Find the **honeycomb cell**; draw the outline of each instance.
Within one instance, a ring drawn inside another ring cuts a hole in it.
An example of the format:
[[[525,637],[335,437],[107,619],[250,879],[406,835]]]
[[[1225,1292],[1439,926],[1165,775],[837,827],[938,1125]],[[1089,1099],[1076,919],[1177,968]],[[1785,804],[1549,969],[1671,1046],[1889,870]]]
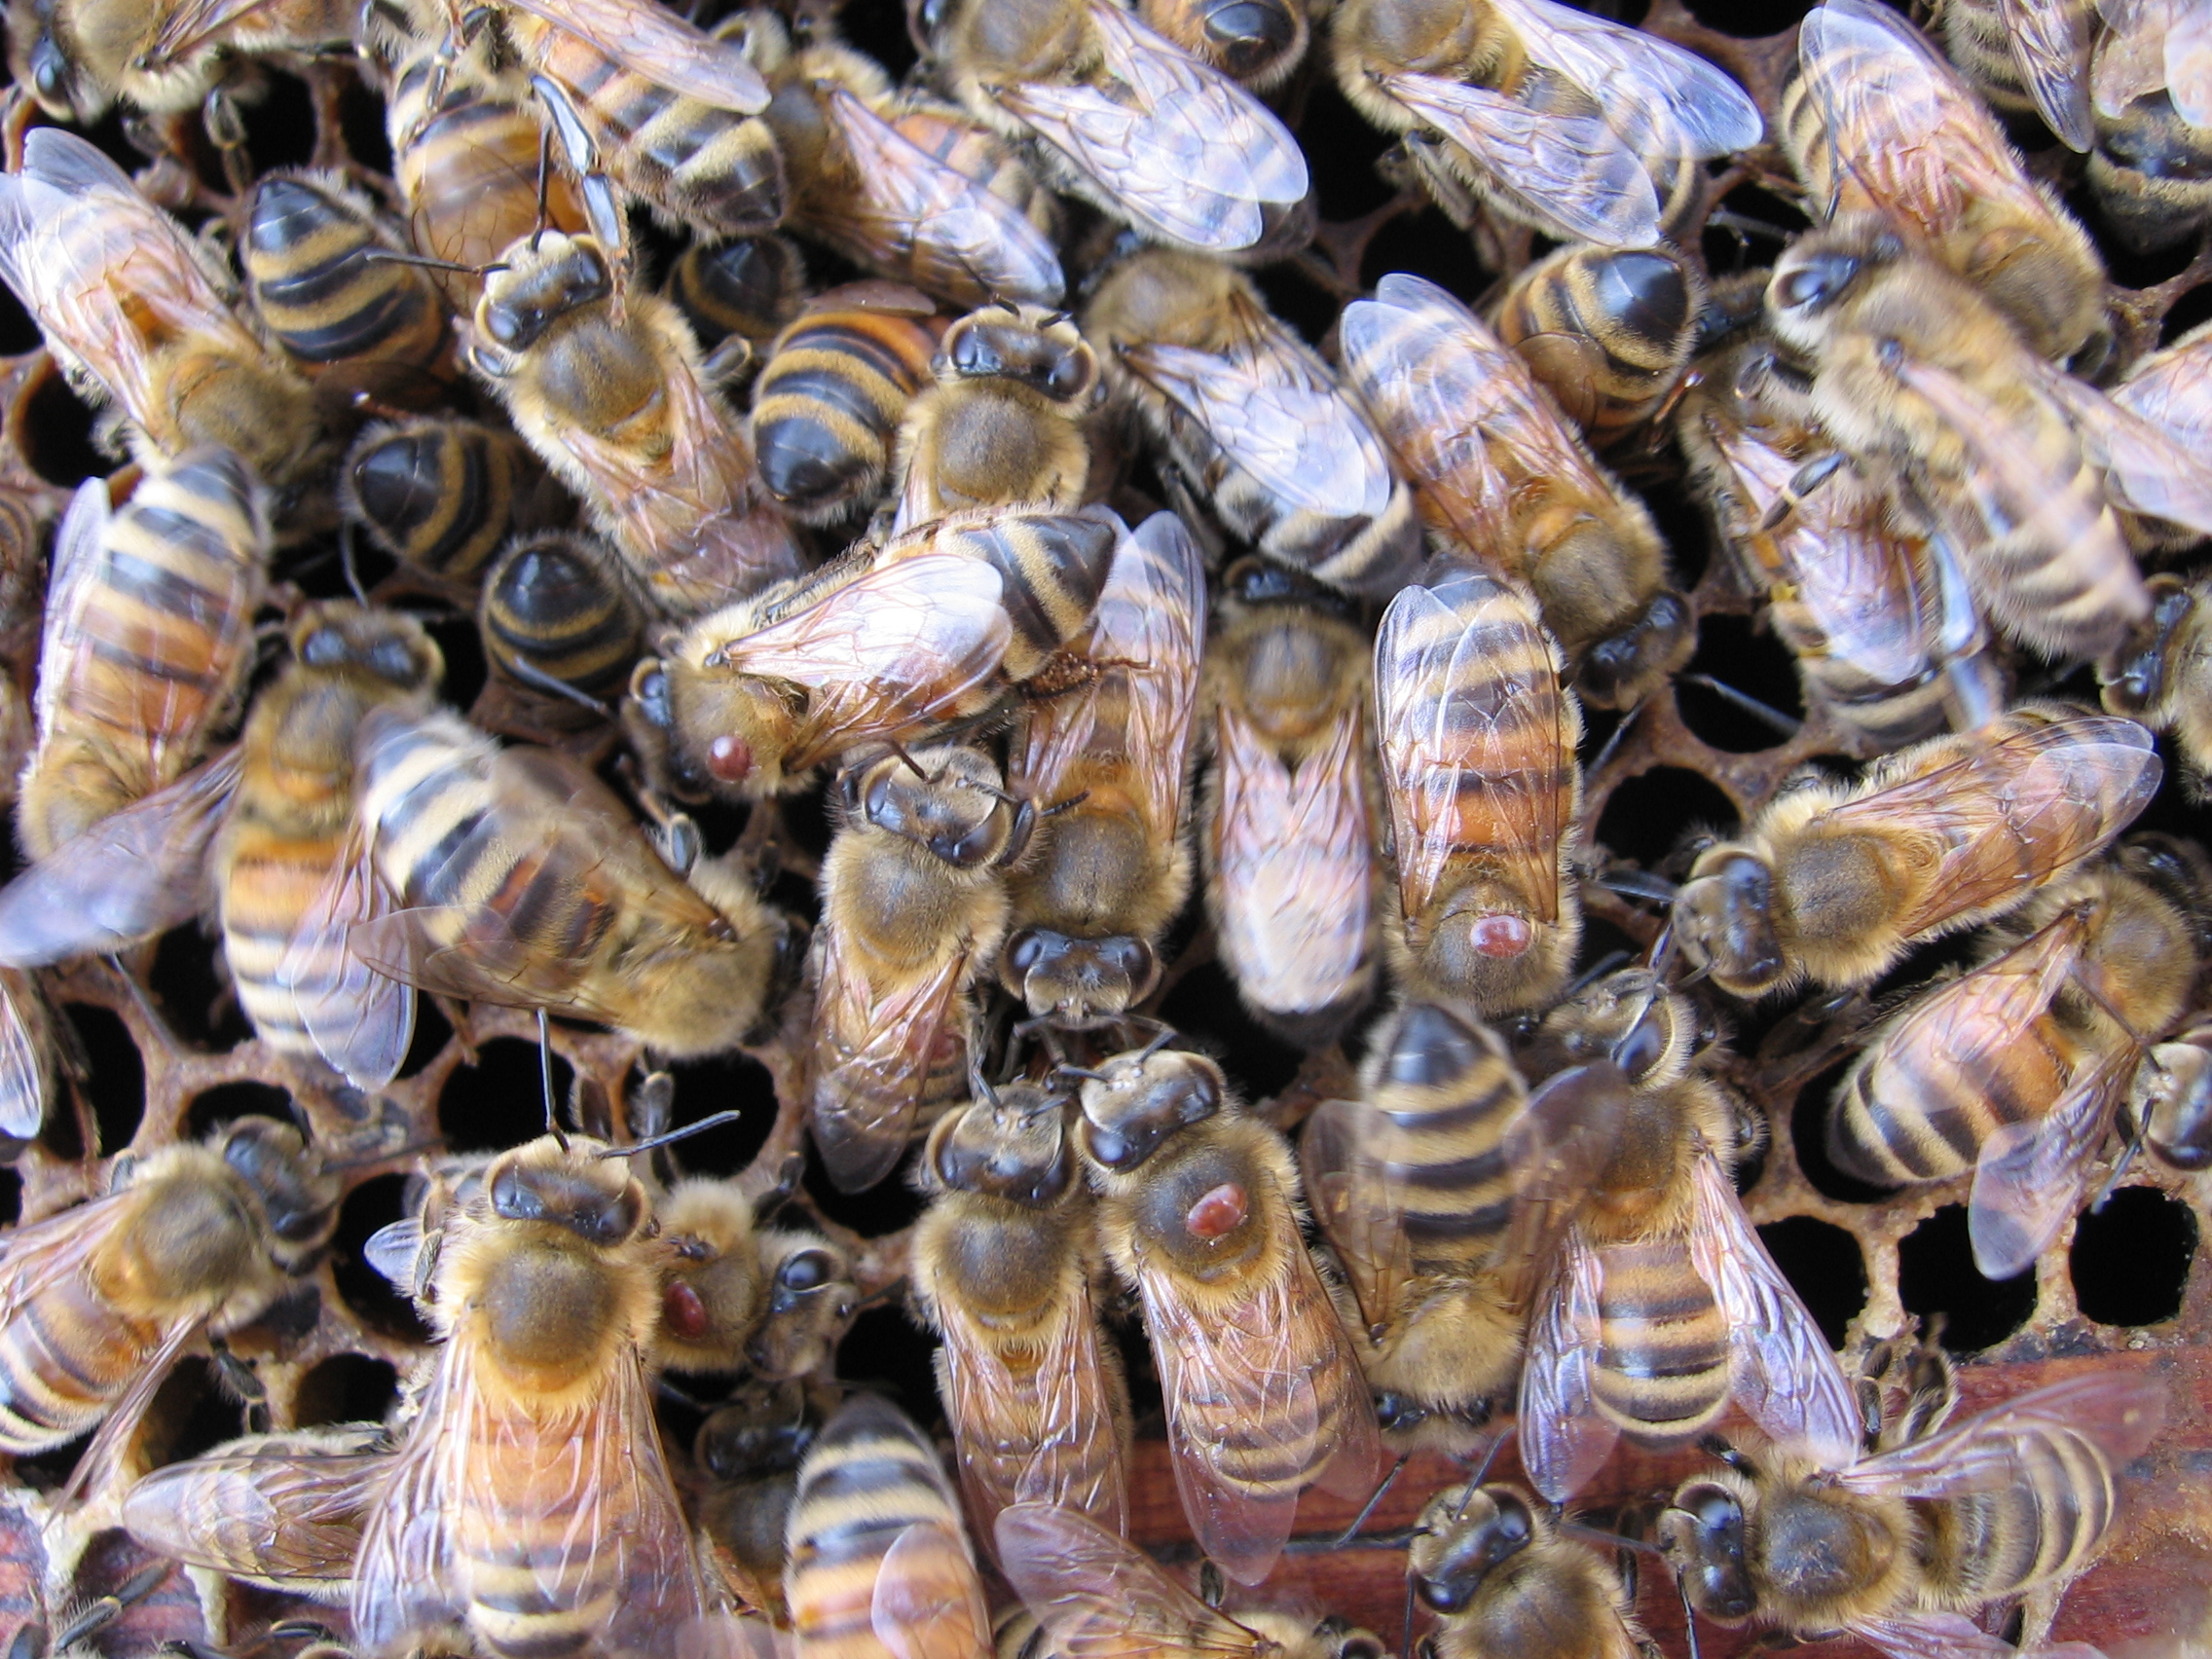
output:
[[[62,1009],[85,1055],[98,1057],[83,1089],[94,1114],[101,1154],[110,1156],[129,1144],[138,1131],[145,1107],[145,1068],[124,1020],[109,1009],[72,1001]],[[49,1112],[50,1122],[63,1114]]]
[[[203,1138],[217,1128],[244,1116],[257,1115],[284,1122],[293,1118],[292,1098],[287,1089],[250,1080],[220,1085],[194,1097],[188,1109],[187,1133],[192,1138]]]
[[[308,1427],[330,1423],[383,1420],[398,1396],[398,1373],[390,1363],[363,1355],[347,1353],[335,1355],[313,1367],[301,1379],[295,1400],[294,1417],[298,1426]]]
[[[1729,833],[1737,819],[1727,795],[1700,774],[1679,766],[1657,766],[1622,782],[1612,793],[1598,820],[1595,840],[1621,858],[1654,868],[1676,854],[1694,833]]]
[[[1831,1347],[1842,1347],[1849,1323],[1864,1309],[1869,1285],[1859,1242],[1846,1230],[1810,1216],[1794,1216],[1759,1229],[1759,1235],[1777,1265],[1805,1303]]]
[[[499,1152],[538,1137],[546,1131],[546,1105],[542,1078],[540,1050],[535,1042],[502,1037],[480,1045],[477,1064],[457,1066],[447,1079],[438,1097],[438,1124],[451,1152]],[[552,1099],[559,1103],[567,1101],[574,1073],[571,1063],[556,1047],[551,1056]]]
[[[1965,1205],[1951,1204],[1941,1207],[1899,1242],[1899,1290],[1904,1309],[1925,1318],[1936,1314],[1944,1315],[1943,1346],[1954,1352],[1968,1353],[1992,1346],[2017,1332],[2033,1316],[2038,1297],[2033,1270],[1995,1283],[1983,1277],[1974,1265]]]
[[[2149,1326],[2174,1317],[2180,1310],[2198,1237],[2197,1222],[2187,1205],[2152,1187],[2126,1187],[2112,1194],[2102,1207],[2079,1216],[2068,1263],[2078,1304],[2083,1316],[2101,1323],[2123,1326]]]
[[[410,1300],[364,1259],[363,1248],[374,1232],[403,1218],[410,1177],[391,1173],[361,1182],[343,1201],[331,1247],[332,1272],[342,1299],[352,1315],[371,1330],[408,1343],[426,1342],[430,1333]]]

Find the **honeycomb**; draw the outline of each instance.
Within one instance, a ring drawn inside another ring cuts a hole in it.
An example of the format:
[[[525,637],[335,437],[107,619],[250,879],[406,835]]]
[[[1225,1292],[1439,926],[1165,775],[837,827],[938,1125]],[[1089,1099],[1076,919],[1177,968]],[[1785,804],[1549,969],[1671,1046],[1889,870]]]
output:
[[[149,1564],[115,1522],[123,1480],[256,1425],[301,1425],[381,1415],[423,1349],[424,1326],[361,1257],[369,1234],[399,1215],[406,1175],[426,1149],[487,1150],[526,1141],[542,1126],[535,1021],[508,1010],[425,1011],[401,1078],[373,1098],[329,1088],[250,1039],[205,939],[186,929],[122,964],[88,960],[50,976],[48,992],[73,1039],[61,1101],[0,1183],[0,1215],[30,1222],[105,1189],[109,1166],[249,1113],[298,1114],[344,1173],[346,1195],[332,1250],[284,1303],[229,1342],[267,1394],[251,1404],[227,1391],[203,1351],[174,1368],[111,1484],[70,1511],[55,1502],[75,1452],[17,1460],[0,1492],[0,1642],[117,1590]],[[2064,1230],[2029,1279],[1989,1286],[1972,1272],[1958,1185],[1883,1198],[1827,1169],[1819,1150],[1820,1112],[1873,1007],[1866,998],[1751,1009],[1700,990],[1730,1041],[1720,1069],[1774,1127],[1745,1205],[1831,1339],[1847,1348],[1940,1315],[1971,1409],[2098,1363],[2148,1366],[2169,1379],[2173,1403],[2165,1435],[2131,1472],[2129,1517],[2115,1545],[2055,1609],[2055,1636],[2099,1641],[2200,1636],[2212,1562],[2212,1278],[2199,1253],[2212,1188],[2138,1161],[2103,1211]],[[1681,874],[1690,836],[1742,822],[1801,765],[1850,763],[1851,740],[1817,711],[1788,738],[1687,677],[1633,716],[1590,719],[1582,864]],[[1388,270],[1418,270],[1474,301],[1532,257],[1528,233],[1470,240],[1373,170],[1384,144],[1310,71],[1289,92],[1286,111],[1313,158],[1325,223],[1313,251],[1260,277],[1281,315],[1323,341],[1340,305]],[[1358,1041],[1300,1057],[1242,1015],[1195,903],[1170,938],[1173,962],[1148,1008],[1208,1048],[1272,1121],[1292,1128],[1315,1101],[1350,1091]],[[1698,623],[1699,653],[1690,666],[1794,716],[1802,714],[1792,666],[1718,551],[1664,440],[1618,461],[1663,524]],[[891,1382],[922,1421],[939,1420],[924,1339],[900,1307],[908,1229],[920,1201],[899,1183],[844,1198],[810,1173],[795,1202],[852,1253],[865,1309],[838,1354],[842,1379]],[[676,1071],[676,1123],[733,1106],[744,1116],[677,1149],[683,1166],[767,1190],[804,1146],[794,1068],[806,1012],[794,1004],[776,1042]],[[1350,1546],[1333,1542],[1351,1507],[1314,1493],[1272,1587],[1333,1606],[1399,1642],[1403,1603],[1403,1527],[1455,1467],[1426,1456],[1411,1465]],[[58,509],[78,478],[110,467],[19,311],[0,316],[0,480]],[[248,127],[254,164],[387,165],[374,98],[343,59],[270,62]],[[253,1650],[258,1634],[285,1618],[314,1617],[344,1634],[343,1613],[175,1569],[89,1641],[106,1659],[129,1659],[180,1639]],[[1793,45],[1794,0],[1656,0],[1641,25],[1714,56],[1770,109]],[[2155,262],[2116,258],[2124,350],[2131,356],[2212,313],[2212,247]],[[634,1043],[556,1021],[556,1083],[581,1126],[621,1124],[643,1068]],[[1731,210],[1702,243],[1716,276],[1771,253],[1759,222],[1793,227],[1769,151],[1716,179],[1708,200]],[[715,829],[774,865],[778,900],[806,912],[825,833],[819,801],[797,800]],[[1137,1537],[1171,1561],[1193,1557],[1166,1472],[1156,1384],[1129,1337],[1143,1437],[1135,1492]],[[150,192],[190,215],[221,211],[220,168],[195,127],[179,123],[168,141],[199,166],[162,161],[145,175]],[[1668,1489],[1700,1458],[1622,1450],[1583,1502],[1600,1515]],[[1652,941],[1657,913],[1591,882],[1584,962]],[[840,26],[898,74],[912,60],[903,19],[886,0],[854,0]],[[465,702],[485,679],[467,617],[431,618],[454,668],[448,696]],[[1680,1610],[1662,1573],[1645,1569],[1639,1611],[1667,1652],[1682,1650]],[[2139,827],[2194,835],[2200,815],[2171,783]],[[311,545],[284,572],[309,593],[339,592],[331,561]],[[663,1427],[681,1455],[699,1413],[672,1399]],[[1721,1659],[1756,1641],[1706,1626],[1701,1650]],[[1957,944],[1919,954],[1893,983],[1956,959]],[[495,687],[476,706],[486,723],[519,729]],[[92,136],[127,157],[127,132],[113,120]],[[611,732],[566,739],[604,760]],[[2046,688],[2086,698],[2094,687],[2079,674]],[[2021,1610],[2031,1636],[2053,1616],[2041,1604]],[[1518,1475],[1509,1444],[1493,1473]]]

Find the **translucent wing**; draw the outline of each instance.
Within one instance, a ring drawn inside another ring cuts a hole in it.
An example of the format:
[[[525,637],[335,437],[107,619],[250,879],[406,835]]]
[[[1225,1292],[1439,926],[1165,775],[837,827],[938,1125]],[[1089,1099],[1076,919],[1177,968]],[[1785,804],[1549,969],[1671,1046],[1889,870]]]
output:
[[[2116,1470],[2143,1454],[2164,1419],[2167,1386],[2155,1376],[2107,1366],[2031,1391],[1951,1425],[1936,1434],[1845,1467],[1828,1478],[1852,1491],[1910,1497],[1935,1497],[2026,1487],[2036,1478],[2036,1464],[2072,1442],[2090,1448]]]
[[[22,1226],[0,1242],[0,1326],[13,1325],[37,1297],[55,1284],[84,1273],[123,1200],[122,1189]]]
[[[1718,1159],[1707,1153],[1692,1164],[1696,1205],[1689,1248],[1729,1327],[1733,1397],[1769,1436],[1829,1467],[1841,1467],[1857,1453],[1863,1430],[1855,1395],[1820,1328],[1745,1216],[1733,1187]]]
[[[235,747],[167,787],[117,812],[34,864],[0,892],[0,966],[29,968],[110,951],[190,920],[201,910],[205,891],[202,876],[208,843],[224,817],[240,770]]]
[[[855,174],[866,184],[861,194],[838,203],[848,234],[909,255],[917,276],[958,272],[962,282],[946,296],[977,305],[991,297],[1056,305],[1064,291],[1064,276],[1052,242],[1014,205],[911,142],[853,93],[833,86],[823,91],[823,101],[853,158]]]
[[[2101,1650],[2087,1643],[2074,1642],[2018,1647],[1981,1630],[1961,1613],[1910,1611],[1847,1621],[1846,1628],[1893,1659],[2104,1659]]]
[[[122,1393],[110,1404],[103,1419],[80,1456],[63,1490],[61,1507],[74,1507],[89,1493],[105,1488],[177,1357],[207,1327],[204,1317],[181,1317],[159,1327],[161,1339],[151,1351],[144,1354]]]
[[[1578,1227],[1568,1228],[1552,1280],[1531,1320],[1520,1380],[1517,1418],[1521,1456],[1532,1487],[1550,1501],[1563,1504],[1593,1478],[1610,1455],[1620,1433],[1615,1423],[1599,1411],[1592,1384],[1602,1346],[1601,1299],[1603,1265]]]
[[[996,1528],[1001,1563],[1026,1606],[1050,1634],[1054,1651],[1065,1659],[1155,1659],[1165,1651],[1250,1657],[1262,1648],[1258,1637],[1180,1586],[1141,1550],[1078,1512],[1042,1504],[1022,1503],[1001,1512]]]
[[[378,877],[366,836],[357,831],[349,836],[324,883],[305,909],[275,974],[275,983],[292,994],[303,1024],[325,1060],[358,1088],[374,1090],[390,1082],[404,1062],[415,1025],[415,994],[412,987],[377,972],[358,954],[350,938],[353,929],[392,910],[389,891]]]
[[[104,478],[89,478],[81,484],[55,533],[51,558],[35,704],[36,727],[42,744],[52,733],[59,690],[69,678],[60,668],[86,632],[85,610],[96,589],[96,578],[103,545],[112,517],[108,486]]]
[[[2166,82],[2165,41],[2176,0],[2098,0],[2107,26],[2097,42],[2091,68],[2091,97],[2096,112],[2107,117],[2120,117],[2135,99],[2158,90]]]
[[[1494,1250],[1493,1275],[1498,1294],[1507,1307],[1530,1307],[1560,1253],[1565,1235],[1615,1146],[1632,1092],[1623,1073],[1607,1058],[1559,1071],[1530,1094],[1526,1108],[1508,1128],[1502,1156],[1515,1173],[1515,1198],[1507,1226]]]
[[[2200,456],[2212,451],[2212,337],[2204,337],[2157,353],[2137,366],[2126,380],[2110,391],[2112,403],[2158,426],[2167,436]]]
[[[766,108],[770,97],[767,86],[737,42],[709,36],[678,15],[657,6],[625,4],[622,0],[508,0],[512,5],[576,37],[642,77],[669,91],[749,116]]]
[[[1999,0],[1998,17],[2010,40],[2013,60],[2047,126],[2070,149],[2086,154],[2096,137],[2089,102],[2089,68],[2092,30],[2086,0]]]
[[[878,1564],[871,1607],[871,1627],[876,1637],[896,1659],[982,1659],[992,1651],[990,1616],[964,1539],[955,1530],[940,1524],[921,1522],[902,1532]]]
[[[2212,17],[2202,5],[2189,5],[2183,0],[2170,0],[2175,9],[2164,41],[2165,85],[2176,111],[2188,124],[2199,129],[2212,129]]]
[[[1216,252],[1233,252],[1260,241],[1268,229],[1266,208],[1292,206],[1306,199],[1310,184],[1303,152],[1277,119],[1237,84],[1181,53],[1108,0],[1097,0],[1087,11],[1111,87],[1015,82],[993,94],[1005,108],[1062,152],[1139,226],[1172,240]]]
[[[1410,1244],[1390,1172],[1374,1148],[1372,1108],[1357,1100],[1331,1099],[1318,1103],[1302,1127],[1299,1146],[1301,1174],[1314,1216],[1337,1256],[1369,1332],[1382,1332],[1397,1309],[1399,1297],[1413,1274]]]
[[[2108,498],[2121,509],[2171,521],[2212,535],[2212,461],[2186,438],[2136,413],[2120,398],[2109,395],[2046,365],[2043,379],[2075,415],[2075,428],[2087,455],[2104,472]]]
[[[1807,87],[1826,117],[1821,142],[1833,152],[1871,204],[1911,218],[1927,231],[1940,233],[1957,222],[1964,209],[1970,175],[2018,172],[2005,141],[1963,80],[1900,16],[1870,0],[1829,0],[1807,15],[1799,35],[1799,60]]]
[[[40,1036],[46,1017],[35,982],[27,975],[0,970],[0,1135],[25,1141],[37,1135],[45,1118],[47,1070]]]
[[[1970,1235],[1978,1271],[1992,1280],[2008,1278],[2028,1270],[2083,1201],[2090,1163],[2105,1139],[2142,1055],[2134,1044],[2122,1044],[2073,1080],[2044,1117],[2000,1126],[1981,1147],[1969,1204]]]
[[[1657,115],[1662,133],[1678,137],[1690,153],[1702,159],[1728,155],[1758,144],[1764,126],[1754,102],[1730,77],[1710,62],[1659,37],[1545,0],[1500,0],[1500,9],[1518,20],[1533,60],[1556,66],[1600,100],[1610,114],[1626,104]]]

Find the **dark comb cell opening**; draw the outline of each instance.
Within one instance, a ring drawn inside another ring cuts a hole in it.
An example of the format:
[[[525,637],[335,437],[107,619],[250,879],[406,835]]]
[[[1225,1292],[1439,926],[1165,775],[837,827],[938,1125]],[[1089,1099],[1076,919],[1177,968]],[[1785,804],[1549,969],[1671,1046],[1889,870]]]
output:
[[[1685,673],[1709,679],[1788,719],[1802,720],[1804,713],[1795,662],[1785,645],[1746,616],[1711,614],[1700,625],[1698,649]],[[1788,741],[1791,734],[1723,691],[1684,680],[1676,684],[1677,708],[1684,724],[1702,741],[1726,753],[1752,753],[1776,748]]]
[[[2159,337],[2160,345],[2169,345],[2212,317],[2212,281],[2192,288],[2182,295],[2168,311],[2162,320]]]
[[[345,1422],[382,1421],[398,1396],[398,1378],[394,1367],[384,1361],[357,1354],[337,1354],[314,1367],[300,1382],[295,1418],[302,1428]]]
[[[1250,1103],[1272,1095],[1288,1086],[1297,1074],[1301,1056],[1296,1047],[1264,1031],[1245,1011],[1231,977],[1219,962],[1208,962],[1187,973],[1161,1005],[1158,1015],[1219,1059],[1230,1078]]]
[[[349,154],[365,169],[389,174],[393,156],[387,131],[383,103],[357,74],[349,75],[339,100],[340,135]]]
[[[331,1247],[332,1272],[341,1298],[353,1315],[371,1330],[415,1344],[427,1341],[431,1333],[410,1300],[362,1256],[367,1240],[379,1230],[403,1218],[409,1180],[404,1174],[376,1176],[357,1187],[344,1200]]]
[[[83,1088],[95,1116],[101,1155],[111,1157],[129,1143],[137,1131],[145,1106],[145,1072],[143,1063],[128,1027],[118,1014],[96,1005],[70,1003],[62,1008],[86,1055],[99,1057]]]
[[[868,1191],[856,1194],[839,1193],[829,1180],[817,1153],[809,1145],[807,1170],[801,1187],[812,1208],[830,1223],[851,1229],[865,1237],[882,1237],[907,1227],[919,1216],[927,1200],[908,1185],[909,1172],[922,1141],[917,1137],[893,1172]]]
[[[1826,1125],[1831,1104],[1854,1061],[1848,1056],[1800,1088],[1790,1119],[1790,1132],[1799,1167],[1815,1190],[1825,1197],[1851,1203],[1875,1203],[1891,1196],[1890,1190],[1873,1186],[1835,1167],[1826,1152]]]
[[[256,178],[276,168],[304,166],[313,160],[316,128],[312,95],[306,83],[293,75],[264,71],[262,78],[266,87],[265,94],[250,104],[240,100],[246,132],[246,147]]]
[[[479,1064],[458,1066],[445,1082],[438,1102],[439,1124],[449,1149],[455,1152],[497,1152],[531,1141],[546,1132],[546,1114],[537,1043],[503,1037],[479,1046]],[[553,1100],[566,1103],[572,1084],[572,1066],[556,1049],[551,1059]]]
[[[195,927],[174,928],[159,940],[149,978],[166,1018],[185,1039],[209,1050],[227,1050],[251,1038],[254,1033],[235,995],[221,958],[221,946]]]
[[[1382,228],[1366,249],[1359,275],[1363,286],[1371,291],[1382,276],[1393,273],[1406,273],[1429,278],[1456,296],[1479,296],[1493,279],[1477,259],[1470,238],[1431,207],[1396,217]]]
[[[419,1074],[432,1062],[454,1037],[453,1027],[433,1000],[424,994],[415,998],[415,1025],[407,1054],[397,1074],[398,1079],[411,1078]]]
[[[0,1225],[11,1225],[20,1218],[22,1177],[11,1166],[0,1166]]]
[[[41,480],[72,490],[88,478],[112,473],[118,463],[92,444],[95,418],[92,411],[72,392],[57,371],[42,378],[25,402],[23,427],[23,459]]]
[[[0,354],[18,355],[37,349],[43,342],[43,333],[12,290],[0,284]]]
[[[195,1097],[188,1110],[186,1134],[191,1138],[203,1138],[213,1130],[244,1116],[257,1115],[288,1123],[294,1121],[295,1113],[291,1095],[281,1088],[251,1082],[240,1082],[219,1086]]]
[[[732,1108],[743,1114],[738,1121],[686,1138],[669,1149],[676,1165],[690,1174],[732,1176],[747,1167],[764,1145],[774,1124],[777,1107],[773,1079],[765,1066],[748,1054],[738,1052],[670,1066],[676,1087],[670,1127],[681,1127]]]
[[[1941,1207],[1899,1242],[1899,1290],[1904,1309],[1923,1317],[1940,1313],[1946,1318],[1941,1340],[1944,1347],[1960,1354],[1990,1347],[2015,1333],[2034,1313],[2037,1296],[2034,1270],[2027,1270],[2010,1279],[1992,1282],[1981,1275],[1974,1264],[1965,1205],[1952,1204]]]
[[[1794,1216],[1757,1230],[1772,1258],[1808,1308],[1831,1349],[1843,1346],[1847,1326],[1865,1307],[1868,1287],[1863,1259],[1857,1241],[1847,1231],[1812,1217]]]
[[[887,1393],[918,1423],[928,1427],[941,1421],[934,1369],[935,1340],[893,1307],[877,1306],[861,1312],[838,1347],[834,1375],[845,1382]]]
[[[2187,1205],[2155,1188],[2138,1186],[2115,1191],[2100,1210],[2083,1212],[2078,1219],[2068,1266],[2081,1310],[2085,1318],[2110,1325],[2144,1326],[2169,1319],[2179,1313],[2197,1239],[2196,1221]]]
[[[1730,830],[1737,820],[1733,805],[1721,791],[1699,775],[1682,768],[1662,766],[1626,780],[1614,789],[1596,829],[1594,839],[1620,858],[1650,867],[1660,866],[1692,832]]]
[[[161,1384],[146,1417],[147,1445],[156,1465],[192,1458],[245,1431],[243,1409],[238,1399],[220,1380],[218,1368],[210,1361],[191,1355],[178,1361]]]
[[[838,8],[835,14],[838,32],[847,44],[876,59],[896,85],[914,65],[918,56],[907,26],[905,7],[898,0],[856,0]]]
[[[439,617],[424,614],[422,619],[443,653],[446,671],[441,690],[446,701],[460,708],[469,708],[482,690],[488,673],[480,634],[473,616],[461,615]]]

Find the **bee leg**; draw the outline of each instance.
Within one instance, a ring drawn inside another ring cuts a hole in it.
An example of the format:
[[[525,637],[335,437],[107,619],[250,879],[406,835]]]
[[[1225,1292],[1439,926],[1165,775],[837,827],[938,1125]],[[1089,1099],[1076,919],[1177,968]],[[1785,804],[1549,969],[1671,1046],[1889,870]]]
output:
[[[1842,467],[1845,458],[1842,452],[1831,450],[1810,460],[1797,468],[1760,521],[1757,529],[1760,534],[1771,534],[1787,523],[1813,493],[1830,481]]]
[[[1226,1581],[1218,1566],[1210,1558],[1202,1562],[1198,1574],[1198,1587],[1199,1598],[1207,1606],[1218,1610],[1226,1597]]]
[[[174,1564],[162,1560],[142,1568],[111,1594],[98,1598],[78,1611],[51,1642],[54,1649],[62,1650],[114,1623],[131,1606],[146,1599],[170,1573]]]
[[[209,1336],[208,1343],[221,1385],[246,1406],[249,1433],[265,1433],[269,1426],[268,1392],[256,1372],[231,1349],[222,1338]]]
[[[242,199],[252,188],[251,165],[245,150],[247,136],[241,112],[226,87],[219,85],[207,92],[203,107],[203,121],[208,136],[220,153],[227,184],[234,195]]]

